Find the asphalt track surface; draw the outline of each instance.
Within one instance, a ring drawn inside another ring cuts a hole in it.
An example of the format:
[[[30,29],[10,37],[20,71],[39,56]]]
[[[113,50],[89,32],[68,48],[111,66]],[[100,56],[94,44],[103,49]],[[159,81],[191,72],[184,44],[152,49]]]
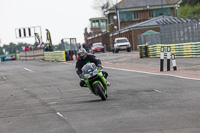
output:
[[[68,62],[64,63],[60,62],[30,61],[15,61],[11,62],[4,62],[0,64],[0,133],[104,133],[190,133],[200,133],[200,84],[199,80],[175,77],[166,75],[157,75],[149,73],[144,73],[124,70],[112,67],[107,67],[103,68],[109,73],[108,79],[112,85],[109,87],[108,94],[109,98],[105,101],[101,101],[100,98],[91,94],[88,88],[83,88],[79,87],[79,79],[75,72],[75,62]],[[110,61],[119,58],[123,58],[120,54],[114,57],[97,54],[98,57],[102,57],[104,61]]]

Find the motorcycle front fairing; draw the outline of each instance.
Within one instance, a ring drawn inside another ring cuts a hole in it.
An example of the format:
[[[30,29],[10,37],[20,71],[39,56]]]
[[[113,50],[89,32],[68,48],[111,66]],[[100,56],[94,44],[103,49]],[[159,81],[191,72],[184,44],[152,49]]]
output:
[[[96,95],[95,91],[94,90],[93,85],[98,82],[101,82],[104,88],[105,88],[104,91],[108,90],[107,89],[107,86],[106,81],[100,69],[99,71],[94,63],[90,63],[85,65],[84,65],[82,69],[83,74],[83,78],[85,82],[89,88],[91,92],[92,92]]]

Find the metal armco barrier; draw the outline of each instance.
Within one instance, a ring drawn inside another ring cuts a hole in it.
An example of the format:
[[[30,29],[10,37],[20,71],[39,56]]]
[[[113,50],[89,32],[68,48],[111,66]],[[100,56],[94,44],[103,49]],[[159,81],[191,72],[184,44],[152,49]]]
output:
[[[21,51],[19,55],[21,60],[35,60],[44,59],[44,53],[43,49],[41,49],[39,50],[25,51]]]

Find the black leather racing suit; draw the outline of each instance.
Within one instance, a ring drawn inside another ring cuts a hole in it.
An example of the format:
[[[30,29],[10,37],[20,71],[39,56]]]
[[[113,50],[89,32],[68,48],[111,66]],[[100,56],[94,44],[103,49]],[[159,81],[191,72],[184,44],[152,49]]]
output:
[[[77,75],[81,78],[82,70],[81,70],[84,65],[88,63],[88,62],[93,63],[97,66],[101,66],[101,63],[100,59],[96,58],[94,55],[88,54],[85,59],[79,59],[76,63],[76,71]],[[80,86],[83,87],[84,87],[85,83],[82,79],[80,82]],[[107,78],[108,74],[107,72],[103,71],[102,72],[105,78]]]

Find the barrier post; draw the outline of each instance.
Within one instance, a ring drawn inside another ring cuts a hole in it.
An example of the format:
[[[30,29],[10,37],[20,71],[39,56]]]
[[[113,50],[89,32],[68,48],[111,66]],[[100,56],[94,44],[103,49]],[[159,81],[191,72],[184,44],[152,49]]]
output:
[[[163,71],[164,61],[164,47],[162,45],[161,49],[160,58],[160,71]]]
[[[168,46],[167,49],[167,71],[170,71],[170,56],[171,52],[170,54],[171,50],[170,46]]]
[[[172,58],[173,70],[176,71],[177,69],[176,63],[175,56],[176,55],[172,54]]]
[[[143,46],[141,46],[143,45],[139,46],[140,50],[140,58],[143,58]]]
[[[26,51],[25,49],[25,54],[26,60],[27,62],[27,56]]]
[[[149,57],[148,52],[148,46],[145,46],[145,57]]]

